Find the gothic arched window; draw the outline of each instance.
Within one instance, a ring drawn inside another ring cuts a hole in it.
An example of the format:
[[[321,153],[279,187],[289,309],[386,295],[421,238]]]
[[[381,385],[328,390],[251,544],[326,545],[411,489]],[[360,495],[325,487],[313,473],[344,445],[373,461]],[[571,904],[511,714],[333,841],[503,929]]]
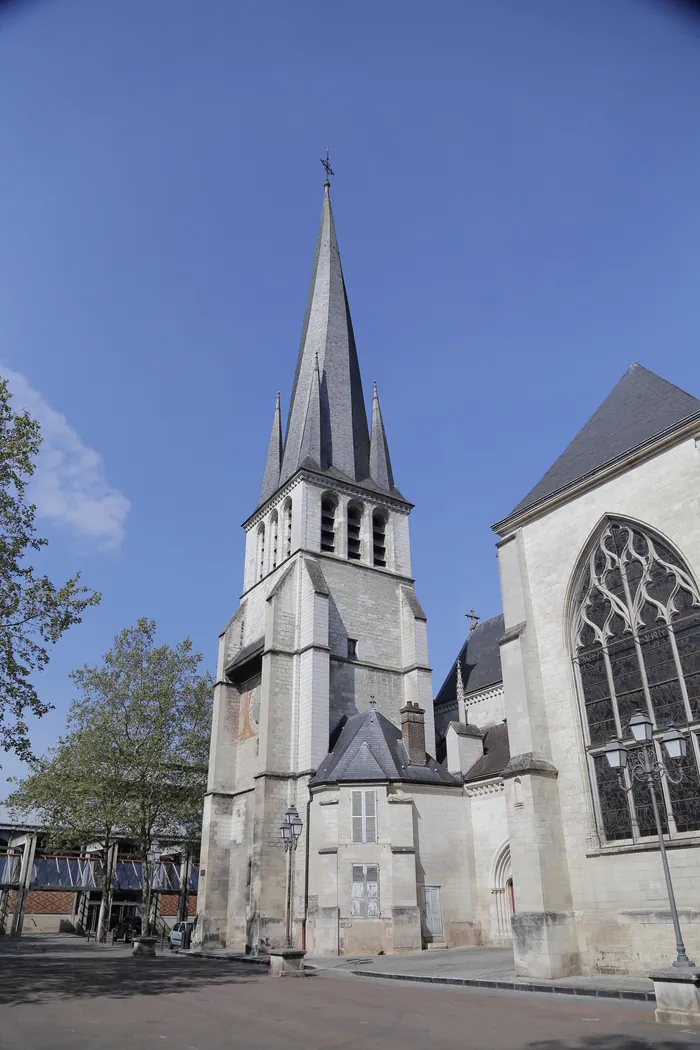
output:
[[[362,547],[361,538],[361,531],[363,512],[362,504],[353,502],[348,505],[347,512],[347,544],[348,558],[352,560],[360,560]]]
[[[684,778],[677,786],[664,779],[662,817],[671,836],[700,829],[700,753],[697,731],[700,720],[700,591],[688,567],[669,545],[649,529],[626,521],[607,520],[590,550],[576,587],[573,614],[573,658],[582,701],[584,728],[596,793],[598,818],[607,840],[640,839],[657,833],[647,785],[635,781],[631,794],[622,790],[602,751],[610,738],[630,738],[629,719],[638,710],[652,718],[656,735],[672,723],[689,735]],[[659,741],[652,744],[661,759]]]
[[[278,522],[278,514],[276,510],[273,510],[270,519],[271,545],[271,569],[273,570],[277,567],[278,561],[278,542],[279,538],[278,533],[279,529]]]
[[[372,517],[373,537],[373,565],[381,567],[386,567],[387,562],[386,545],[386,538],[387,518],[385,513],[380,510],[375,510]]]
[[[265,527],[264,523],[261,523],[258,528],[257,535],[257,578],[262,579],[265,573]]]
[[[333,495],[327,495],[322,498],[321,505],[321,551],[335,553],[336,535],[336,517],[337,501]]]
[[[283,509],[284,545],[284,558],[291,556],[292,540],[292,501],[289,496],[285,501]]]

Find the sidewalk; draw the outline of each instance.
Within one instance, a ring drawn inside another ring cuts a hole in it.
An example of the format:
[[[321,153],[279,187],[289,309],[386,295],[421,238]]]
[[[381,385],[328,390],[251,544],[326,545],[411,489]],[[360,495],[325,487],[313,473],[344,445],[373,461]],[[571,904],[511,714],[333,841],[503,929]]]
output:
[[[336,957],[308,957],[305,961],[306,965],[316,970],[341,969],[357,976],[397,980],[551,993],[655,1001],[652,981],[644,977],[625,977],[605,976],[560,978],[553,980],[517,977],[514,970],[512,949],[507,948],[477,947],[416,952],[403,955]]]

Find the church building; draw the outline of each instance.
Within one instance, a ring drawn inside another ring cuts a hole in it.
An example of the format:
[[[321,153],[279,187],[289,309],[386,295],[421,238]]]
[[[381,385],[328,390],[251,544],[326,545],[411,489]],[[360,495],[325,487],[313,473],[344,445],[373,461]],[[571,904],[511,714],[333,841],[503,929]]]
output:
[[[258,505],[247,520],[243,591],[239,606],[220,637],[208,784],[204,814],[196,938],[203,947],[257,952],[283,945],[288,888],[294,943],[314,955],[372,953],[513,942],[518,973],[546,977],[595,972],[638,972],[668,956],[673,940],[647,786],[627,779],[621,788],[604,755],[608,739],[628,737],[629,717],[639,709],[650,715],[658,755],[667,722],[674,721],[688,742],[682,777],[662,781],[663,811],[681,916],[693,951],[700,955],[700,789],[697,772],[700,692],[700,402],[635,364],[535,489],[496,527],[504,614],[475,624],[434,702],[425,616],[411,578],[410,504],[395,483],[376,385],[369,424],[327,182],[285,434],[278,394]],[[304,821],[289,885],[279,828],[291,804]]]

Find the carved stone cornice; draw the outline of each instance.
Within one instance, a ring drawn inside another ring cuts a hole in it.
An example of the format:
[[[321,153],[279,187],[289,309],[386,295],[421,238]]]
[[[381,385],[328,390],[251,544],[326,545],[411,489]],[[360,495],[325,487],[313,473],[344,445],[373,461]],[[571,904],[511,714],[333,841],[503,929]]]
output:
[[[465,783],[465,792],[468,797],[477,797],[502,793],[505,785],[502,779],[480,783],[475,784]]]

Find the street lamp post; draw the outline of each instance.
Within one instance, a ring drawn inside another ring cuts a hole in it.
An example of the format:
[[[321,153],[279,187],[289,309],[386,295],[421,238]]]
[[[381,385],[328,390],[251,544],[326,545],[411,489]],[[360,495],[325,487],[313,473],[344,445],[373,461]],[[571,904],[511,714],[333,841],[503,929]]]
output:
[[[657,759],[653,747],[653,725],[649,716],[638,711],[630,718],[629,727],[634,741],[628,743],[615,739],[609,741],[605,748],[606,758],[611,768],[616,771],[620,785],[627,793],[632,792],[632,785],[627,788],[622,773],[626,767],[632,779],[646,783],[650,794],[658,837],[661,857],[676,940],[677,957],[672,966],[679,969],[690,969],[695,967],[694,962],[689,959],[683,942],[664,838],[656,793],[656,784],[660,785],[664,775],[672,784],[680,783],[684,776],[684,770],[671,771],[665,762]],[[686,755],[687,742],[683,733],[671,725],[660,738],[667,756],[671,761],[682,758]]]
[[[284,820],[280,827],[280,832],[287,856],[287,885],[285,915],[285,940],[284,949],[293,949],[292,931],[293,869],[293,859],[302,829],[303,823],[295,806],[291,804],[285,814]]]

